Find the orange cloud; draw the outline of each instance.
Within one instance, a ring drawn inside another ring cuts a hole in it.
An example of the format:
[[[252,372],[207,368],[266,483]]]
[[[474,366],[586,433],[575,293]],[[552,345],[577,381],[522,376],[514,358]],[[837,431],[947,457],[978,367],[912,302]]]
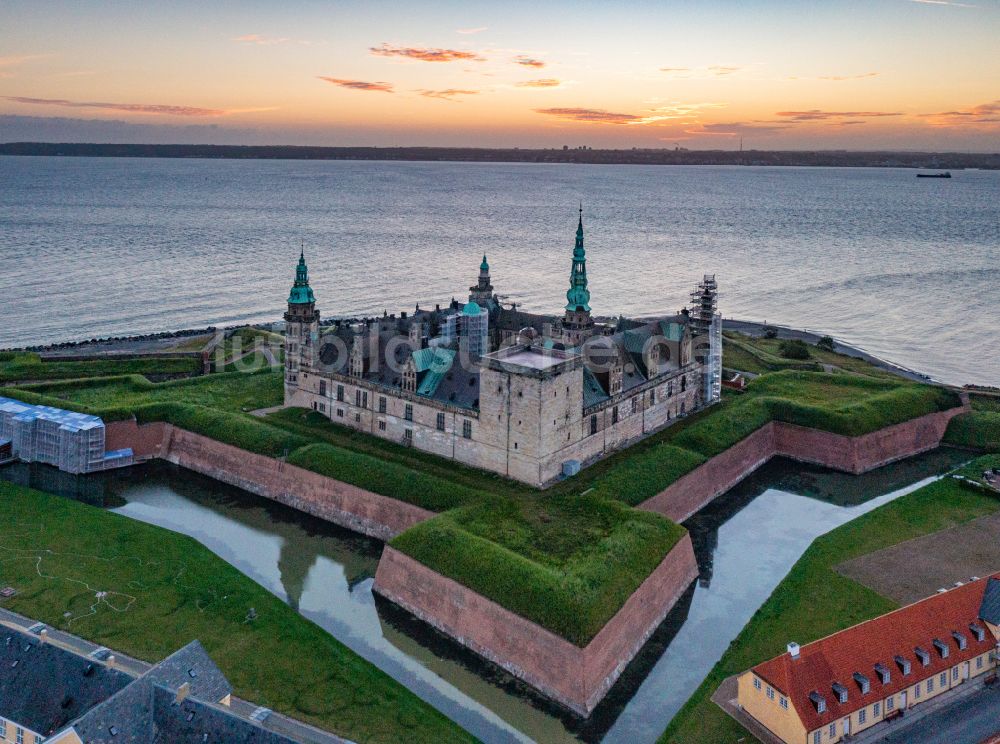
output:
[[[686,73],[692,71],[687,67],[662,67],[659,71],[666,73]]]
[[[538,113],[566,120],[588,122],[594,122],[612,124],[628,124],[638,122],[642,117],[632,114],[610,112],[598,109],[578,108],[544,108],[534,110]]]
[[[551,78],[542,78],[515,83],[515,87],[534,88],[545,88],[558,87],[561,82],[560,80]]]
[[[711,66],[707,68],[709,72],[716,76],[727,76],[735,73],[741,70],[743,68],[732,66],[717,66]]]
[[[537,59],[521,55],[514,58],[516,64],[537,69],[542,68],[546,66],[546,62],[542,60]]]
[[[437,98],[445,100],[451,100],[457,102],[454,97],[465,95],[475,95],[481,92],[477,90],[459,89],[446,89],[442,90],[420,90],[419,93],[422,97]]]
[[[369,48],[370,53],[376,56],[393,57],[399,57],[429,62],[476,61],[485,61],[480,55],[474,52],[451,49],[437,48],[407,47],[399,47],[384,43],[379,46]]]
[[[872,118],[902,116],[901,112],[854,111],[841,112],[813,109],[806,111],[784,111],[776,112],[776,116],[786,117],[795,122],[816,121],[825,121],[833,119],[864,118]]]
[[[324,76],[318,76],[318,79],[325,81],[338,86],[354,90],[382,92],[386,92],[390,93],[394,92],[392,83],[383,82],[370,82],[336,78]]]
[[[991,102],[979,105],[966,110],[957,110],[925,114],[918,115],[933,126],[943,127],[964,125],[993,124],[1000,123],[1000,99]]]
[[[119,111],[136,114],[181,116],[188,117],[217,117],[239,112],[262,111],[270,109],[248,109],[232,110],[203,108],[187,106],[156,104],[138,104],[99,102],[83,102],[60,99],[47,99],[13,96],[5,96],[6,100],[33,105],[49,105],[76,108],[90,108]]]

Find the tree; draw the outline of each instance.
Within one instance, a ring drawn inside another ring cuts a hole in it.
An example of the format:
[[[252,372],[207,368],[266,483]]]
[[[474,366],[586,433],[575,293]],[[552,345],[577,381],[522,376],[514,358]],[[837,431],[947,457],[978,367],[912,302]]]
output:
[[[816,346],[821,349],[832,352],[834,349],[834,340],[831,336],[827,335],[821,338],[817,341]]]
[[[801,339],[783,340],[779,346],[781,356],[788,359],[802,360],[809,359],[811,355],[807,344]]]
[[[764,338],[769,339],[773,339],[777,338],[778,334],[778,329],[772,326],[764,326]]]

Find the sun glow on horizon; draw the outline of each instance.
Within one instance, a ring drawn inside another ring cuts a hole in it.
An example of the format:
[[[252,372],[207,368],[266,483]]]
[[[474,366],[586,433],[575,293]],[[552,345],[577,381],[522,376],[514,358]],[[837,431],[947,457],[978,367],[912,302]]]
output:
[[[842,2],[813,7],[773,0],[750,9],[734,3],[638,5],[627,9],[557,2],[540,7],[516,2],[501,11],[483,1],[458,7],[438,2],[399,7],[387,2],[327,8],[299,0],[283,10],[259,8],[245,12],[198,6],[149,8],[142,23],[118,9],[68,5],[58,14],[19,0],[6,6],[0,31],[0,142],[39,121],[82,141],[113,141],[124,125],[136,137],[243,144],[545,146],[732,148],[742,139],[756,149],[878,148],[1000,150],[1000,61],[994,47],[1000,27],[1000,4],[879,0],[860,8]]]

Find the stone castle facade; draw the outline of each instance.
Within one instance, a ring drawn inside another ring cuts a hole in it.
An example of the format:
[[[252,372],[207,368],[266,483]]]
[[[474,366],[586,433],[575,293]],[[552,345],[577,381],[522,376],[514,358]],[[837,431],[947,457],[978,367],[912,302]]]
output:
[[[299,261],[285,317],[285,405],[313,409],[337,423],[537,486],[544,486],[717,400],[721,375],[721,317],[717,314],[715,278],[706,276],[695,293],[692,309],[650,321],[619,320],[601,323],[591,316],[581,209],[564,314],[560,317],[526,313],[503,303],[494,292],[486,255],[482,260],[477,284],[471,287],[468,302],[395,315],[321,323],[303,254]]]

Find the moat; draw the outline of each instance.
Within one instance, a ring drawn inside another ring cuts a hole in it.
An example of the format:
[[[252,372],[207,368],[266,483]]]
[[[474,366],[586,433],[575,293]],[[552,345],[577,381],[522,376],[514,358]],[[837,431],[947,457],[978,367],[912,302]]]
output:
[[[653,742],[786,572],[816,537],[919,486],[967,457],[964,452],[942,449],[856,477],[776,459],[684,523],[692,534],[700,575],[591,717],[584,721],[553,706],[524,685],[371,594],[371,585],[382,547],[381,543],[173,466],[158,463],[98,476],[72,477],[45,467],[16,465],[0,469],[0,477],[91,503],[195,538],[484,741],[558,741]]]

